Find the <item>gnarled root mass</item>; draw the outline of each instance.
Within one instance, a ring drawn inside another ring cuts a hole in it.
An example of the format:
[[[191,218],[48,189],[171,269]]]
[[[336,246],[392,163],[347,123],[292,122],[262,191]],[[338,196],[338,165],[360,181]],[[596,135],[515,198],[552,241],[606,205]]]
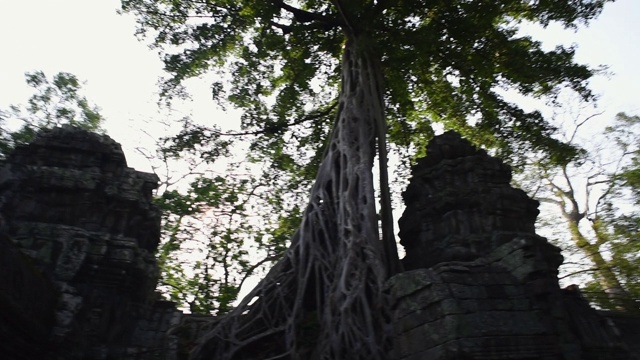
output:
[[[193,359],[324,359],[328,360],[349,359],[386,359],[387,334],[389,321],[382,286],[385,276],[377,225],[372,169],[375,153],[376,128],[383,118],[381,72],[376,62],[352,39],[347,44],[343,61],[342,88],[337,118],[325,156],[318,173],[302,223],[284,257],[246,298],[209,333],[193,354]]]

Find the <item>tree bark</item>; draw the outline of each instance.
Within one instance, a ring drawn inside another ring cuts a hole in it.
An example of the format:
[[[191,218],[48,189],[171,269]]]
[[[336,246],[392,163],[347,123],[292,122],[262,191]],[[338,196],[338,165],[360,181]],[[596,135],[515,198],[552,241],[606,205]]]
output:
[[[602,239],[603,234],[596,226],[592,225],[597,240],[594,245],[585,237],[579,227],[579,222],[583,217],[573,217],[568,213],[563,210],[564,215],[573,240],[576,245],[589,259],[595,266],[596,271],[595,276],[602,288],[616,308],[622,311],[637,312],[638,308],[631,296],[621,284],[617,276],[611,269],[611,265],[603,256],[600,250],[600,245],[607,241]]]
[[[352,36],[345,45],[342,67],[342,85],[337,116],[329,144],[315,181],[301,225],[284,257],[243,301],[240,305],[218,324],[194,353],[193,359],[360,359],[373,360],[387,358],[387,333],[389,320],[385,296],[382,292],[383,283],[387,276],[378,233],[378,218],[376,210],[372,169],[376,152],[376,139],[384,121],[382,72],[378,61],[364,39]],[[386,146],[378,145],[380,151],[386,151]]]

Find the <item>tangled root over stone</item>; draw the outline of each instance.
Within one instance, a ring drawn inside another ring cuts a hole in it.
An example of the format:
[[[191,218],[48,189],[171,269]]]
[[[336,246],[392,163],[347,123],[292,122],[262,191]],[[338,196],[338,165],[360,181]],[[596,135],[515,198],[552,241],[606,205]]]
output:
[[[380,68],[353,39],[347,44],[343,61],[343,83],[337,117],[328,147],[318,173],[302,223],[283,259],[275,265],[261,282],[203,341],[193,354],[193,359],[386,359],[388,322],[386,299],[382,289],[386,274],[378,232],[378,218],[376,213],[372,170],[376,149],[376,137],[380,140],[378,148],[384,153],[384,126]]]

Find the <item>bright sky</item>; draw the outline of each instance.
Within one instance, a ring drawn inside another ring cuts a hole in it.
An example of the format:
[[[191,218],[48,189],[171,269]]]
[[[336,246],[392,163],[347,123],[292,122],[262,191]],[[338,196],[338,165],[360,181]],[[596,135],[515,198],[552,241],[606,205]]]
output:
[[[162,72],[162,65],[159,55],[134,36],[135,22],[133,16],[116,14],[120,0],[0,0],[0,49],[2,56],[0,63],[0,109],[5,108],[10,104],[23,104],[33,92],[24,81],[24,72],[43,70],[49,77],[61,71],[70,72],[86,83],[83,88],[90,103],[98,105],[107,121],[106,126],[109,135],[123,144],[130,165],[144,171],[149,171],[147,163],[132,150],[141,140],[151,148],[152,141],[140,133],[139,129],[156,133],[163,128],[152,123],[156,120],[167,120],[167,114],[158,114],[157,101],[157,81]],[[238,115],[220,113],[213,104],[207,82],[201,81],[191,86],[194,102],[177,108],[176,119],[191,114],[202,121],[210,118],[217,123],[238,123]]]
[[[120,0],[0,0],[0,47],[2,55],[0,63],[0,108],[5,108],[10,104],[24,103],[31,93],[24,81],[24,72],[41,70],[50,76],[61,71],[71,72],[87,83],[85,87],[87,99],[102,108],[102,113],[108,120],[106,126],[109,134],[124,145],[131,165],[136,167],[147,166],[135,162],[129,149],[141,140],[137,129],[150,127],[147,122],[167,118],[157,114],[156,103],[157,80],[163,68],[157,54],[134,36],[135,22],[132,16],[115,14]],[[607,111],[603,119],[612,117],[621,110],[635,115],[640,113],[640,76],[637,65],[640,58],[640,0],[620,0],[607,5],[601,17],[588,28],[575,32],[551,28],[541,34],[540,39],[551,48],[558,44],[578,44],[577,61],[594,65],[607,64],[613,74],[610,78],[600,78],[593,81],[593,89],[602,95],[601,108]],[[217,111],[211,100],[207,82],[203,81],[191,87],[195,100],[181,109],[183,116],[191,113],[201,121],[214,121],[221,124],[237,123],[237,115],[227,115]]]

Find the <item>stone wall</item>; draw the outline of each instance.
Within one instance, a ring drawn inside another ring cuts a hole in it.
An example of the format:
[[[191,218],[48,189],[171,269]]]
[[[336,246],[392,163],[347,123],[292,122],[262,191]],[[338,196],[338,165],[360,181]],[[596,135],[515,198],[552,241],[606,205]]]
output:
[[[51,330],[55,323],[55,311],[58,294],[50,280],[34,265],[32,261],[17,248],[6,235],[0,233],[0,286],[0,357],[4,359],[28,360],[45,358],[51,350],[49,340]]]
[[[40,282],[39,289],[54,288],[55,292],[47,291],[40,299],[27,284],[14,283],[7,285],[25,293],[20,295],[22,307],[55,309],[55,319],[52,324],[39,309],[30,319],[41,324],[39,341],[47,344],[50,359],[175,359],[175,339],[167,339],[167,330],[180,321],[181,314],[173,304],[159,301],[155,289],[159,273],[154,254],[159,242],[160,213],[152,203],[152,192],[159,182],[155,175],[136,171],[128,167],[120,145],[108,137],[67,126],[41,133],[30,145],[18,147],[0,166],[0,215],[4,237],[11,239],[13,246],[29,257],[29,262],[18,260],[18,264],[8,265],[17,272],[32,265],[31,274],[23,277]],[[3,317],[14,312],[2,307]],[[18,331],[14,323],[10,331]],[[31,312],[20,312],[28,317]]]
[[[632,354],[634,354],[636,359],[640,359],[640,315],[633,315],[626,313],[607,311],[601,311],[600,315],[612,323],[619,332],[623,342],[625,343]]]
[[[419,161],[412,171],[413,176],[404,197],[407,207],[400,221],[400,236],[407,253],[403,263],[408,270],[388,280],[388,287],[394,301],[394,348],[390,358],[406,360],[433,359],[627,359],[632,358],[615,325],[599,314],[581,297],[577,288],[560,290],[557,279],[558,267],[563,260],[559,249],[535,234],[534,224],[537,213],[537,203],[509,185],[511,175],[509,167],[476,148],[452,131],[435,138],[428,146],[426,158]]]

